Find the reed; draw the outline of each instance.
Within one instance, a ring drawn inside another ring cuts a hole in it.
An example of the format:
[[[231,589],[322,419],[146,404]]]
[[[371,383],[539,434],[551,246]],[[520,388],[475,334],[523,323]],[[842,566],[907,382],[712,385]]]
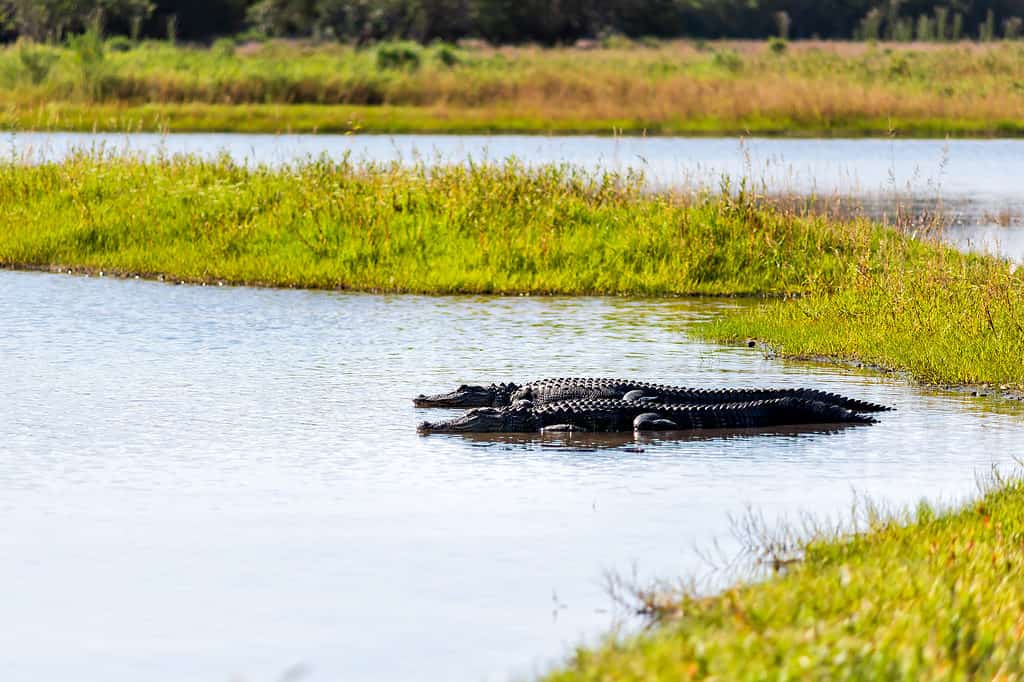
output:
[[[172,130],[440,132],[529,132],[669,134],[884,135],[1020,135],[1024,130],[1020,112],[1024,107],[1024,49],[1018,43],[875,46],[843,43],[794,43],[778,54],[765,43],[726,42],[695,45],[678,41],[585,51],[572,48],[424,48],[416,62],[396,64],[378,59],[379,50],[285,42],[250,44],[230,51],[147,42],[127,51],[93,50],[88,65],[74,49],[22,44],[0,49],[0,124],[9,129],[120,129]]]

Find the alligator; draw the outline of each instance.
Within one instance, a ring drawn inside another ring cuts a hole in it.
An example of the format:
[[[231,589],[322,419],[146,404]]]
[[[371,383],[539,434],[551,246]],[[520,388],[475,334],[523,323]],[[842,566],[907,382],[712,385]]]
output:
[[[507,383],[492,384],[488,386],[463,384],[451,392],[428,396],[420,395],[413,400],[416,407],[503,407],[511,405],[520,400],[528,400],[537,405],[560,401],[586,399],[614,399],[671,404],[703,405],[746,402],[789,397],[810,400],[842,407],[859,412],[879,412],[893,408],[814,389],[800,388],[766,388],[712,389],[681,387],[622,379],[588,378],[549,378],[523,384]]]
[[[470,410],[460,417],[446,421],[421,423],[418,429],[421,433],[442,432],[495,432],[518,433],[561,431],[613,432],[630,431],[672,431],[698,429],[760,428],[804,424],[868,424],[877,422],[873,418],[834,404],[792,396],[778,398],[730,403],[695,405],[652,403],[614,399],[588,399],[536,404],[524,399],[505,407],[483,407]]]

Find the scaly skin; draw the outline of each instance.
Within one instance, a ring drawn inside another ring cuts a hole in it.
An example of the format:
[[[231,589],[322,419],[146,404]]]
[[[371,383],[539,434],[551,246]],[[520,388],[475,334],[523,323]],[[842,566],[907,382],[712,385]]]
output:
[[[622,399],[630,392],[639,391],[644,399],[666,404],[704,405],[746,402],[787,397],[799,398],[835,405],[859,412],[873,412],[886,411],[892,408],[814,389],[800,388],[770,388],[702,389],[620,379],[590,378],[549,378],[523,384],[505,383],[486,386],[463,385],[450,393],[427,396],[421,395],[414,399],[414,404],[419,407],[503,407],[524,399],[539,404],[569,400],[592,399]]]
[[[595,432],[616,432],[638,430],[675,430],[760,428],[786,425],[847,423],[870,424],[877,420],[834,404],[794,397],[722,404],[696,405],[646,403],[609,399],[574,400],[535,405],[525,400],[503,408],[488,407],[473,409],[457,419],[435,423],[423,422],[418,429],[423,433],[442,432],[492,432],[525,433],[547,430],[575,430]]]

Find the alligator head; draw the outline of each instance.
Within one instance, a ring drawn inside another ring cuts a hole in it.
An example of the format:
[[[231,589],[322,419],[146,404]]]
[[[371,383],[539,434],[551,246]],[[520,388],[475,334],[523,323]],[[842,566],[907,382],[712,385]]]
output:
[[[530,407],[524,406],[499,408],[487,407],[473,409],[455,419],[437,422],[424,422],[419,425],[418,432],[427,433],[437,432],[442,433],[495,432],[532,432],[538,429],[535,418]]]
[[[451,392],[427,396],[422,394],[413,399],[415,407],[434,407],[438,408],[451,407],[495,407],[508,404],[510,395],[519,387],[514,384],[507,384],[501,383],[488,386],[472,385],[463,384]]]

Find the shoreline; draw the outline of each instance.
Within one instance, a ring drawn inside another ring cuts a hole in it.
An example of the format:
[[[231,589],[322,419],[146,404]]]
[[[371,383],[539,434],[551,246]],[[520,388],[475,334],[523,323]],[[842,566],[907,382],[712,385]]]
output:
[[[504,298],[527,297],[597,297],[659,299],[707,299],[761,301],[782,299],[783,295],[748,294],[670,294],[651,297],[628,294],[584,294],[508,292],[482,294],[478,292],[456,292],[442,293],[398,290],[318,287],[308,287],[261,282],[240,282],[215,278],[197,279],[180,278],[167,273],[155,272],[132,272],[84,266],[73,266],[53,264],[46,265],[0,262],[0,271],[37,273],[156,282],[177,286],[247,287],[286,290],[296,290],[390,296],[490,296]],[[787,354],[778,350],[770,344],[752,339],[742,343],[710,339],[722,345],[755,348],[763,353],[765,358],[827,366],[844,367],[879,375],[894,377],[916,387],[948,394],[1010,402],[1024,402],[1024,390],[985,384],[951,384],[933,383],[917,380],[907,370],[889,367],[854,358],[816,354],[809,355]]]
[[[656,120],[621,118],[566,119],[531,117],[517,118],[511,113],[475,110],[436,110],[429,107],[290,104],[126,104],[53,102],[39,105],[12,105],[0,110],[0,131],[7,133],[79,132],[84,133],[191,133],[379,135],[435,135],[651,137],[709,138],[714,137],[760,137],[774,139],[918,139],[923,140],[960,139],[994,140],[1024,138],[1024,119],[993,121],[988,119],[900,118],[853,117],[838,123],[760,116],[750,119],[723,119],[703,117]]]

